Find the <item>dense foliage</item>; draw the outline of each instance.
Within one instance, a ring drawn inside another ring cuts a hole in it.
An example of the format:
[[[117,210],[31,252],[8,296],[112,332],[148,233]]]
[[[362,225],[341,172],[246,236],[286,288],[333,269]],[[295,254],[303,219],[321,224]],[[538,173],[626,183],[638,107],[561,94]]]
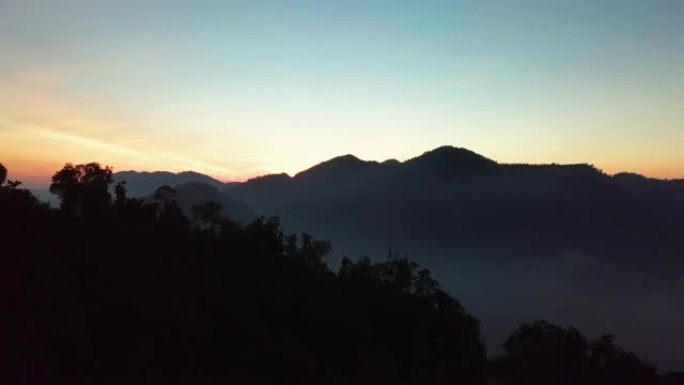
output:
[[[194,208],[192,220],[185,218],[177,206],[172,187],[160,186],[152,204],[125,197],[125,183],[116,185],[114,201],[110,195],[111,170],[93,163],[85,165],[69,165],[54,175],[51,190],[62,198],[62,210],[52,210],[38,203],[28,192],[9,185],[0,187],[1,236],[0,298],[3,308],[0,329],[0,383],[100,384],[119,383],[334,383],[396,383],[479,382],[483,379],[485,359],[477,320],[471,316],[431,278],[429,272],[404,259],[394,257],[383,263],[345,260],[339,273],[331,272],[323,261],[331,245],[305,236],[285,236],[276,219],[260,219],[244,226],[218,216],[220,207],[211,202]]]
[[[655,382],[655,367],[641,362],[636,355],[615,346],[613,335],[603,335],[594,341],[589,340],[577,330],[571,327],[565,328],[540,320],[532,324],[523,324],[508,338],[504,345],[506,354],[493,363],[494,371],[502,377],[509,378],[518,383],[565,384],[613,384],[617,385],[638,384],[650,384]]]
[[[223,218],[221,204],[211,201],[192,207],[192,218],[186,218],[178,206],[174,187],[160,186],[149,203],[126,197],[126,182],[116,183],[113,200],[108,188],[113,183],[111,169],[92,163],[84,165],[67,165],[54,175],[51,190],[62,199],[60,211],[41,204],[16,181],[6,181],[8,171],[0,164],[0,384],[207,384],[245,383],[378,384],[482,383],[486,377],[503,384],[617,384],[682,383],[681,373],[656,377],[655,368],[640,361],[636,355],[615,346],[611,334],[591,341],[574,328],[565,328],[542,321],[521,325],[504,344],[505,354],[487,364],[478,320],[466,312],[459,302],[443,291],[427,270],[404,258],[391,255],[386,262],[374,263],[368,258],[344,259],[338,272],[330,271],[324,260],[332,245],[305,235],[284,235],[277,218],[261,218],[246,225]]]

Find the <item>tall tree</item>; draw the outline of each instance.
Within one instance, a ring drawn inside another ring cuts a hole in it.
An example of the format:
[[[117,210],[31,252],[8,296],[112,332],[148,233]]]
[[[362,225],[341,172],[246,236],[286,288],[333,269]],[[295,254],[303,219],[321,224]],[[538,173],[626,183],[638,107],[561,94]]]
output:
[[[549,323],[544,320],[539,320],[532,324],[523,324],[505,341],[504,348],[517,372],[518,377],[538,381],[561,381],[569,378],[574,379],[583,374],[582,370],[588,347],[586,339],[573,327],[565,328]]]
[[[126,201],[126,193],[127,191],[125,187],[126,183],[126,181],[121,181],[116,183],[115,188],[116,203],[118,207],[119,207],[123,206]]]
[[[156,217],[157,221],[178,229],[189,226],[189,221],[187,220],[178,206],[177,201],[177,193],[175,189],[167,185],[161,185],[154,193],[153,197],[156,202]]]
[[[4,165],[0,163],[0,187],[5,182],[7,175],[7,170]]]
[[[176,202],[176,190],[168,185],[162,185],[156,189],[153,196],[156,201],[162,206],[167,206]]]
[[[615,346],[613,335],[602,335],[595,341],[591,342],[575,328],[571,327],[566,328],[549,323],[542,319],[532,324],[523,324],[508,338],[504,345],[506,354],[498,359],[497,365],[503,376],[515,381],[529,383],[547,383],[568,384],[587,383],[614,384],[648,384],[654,382],[655,368],[641,361],[636,355]]]
[[[113,181],[112,176],[112,169],[108,166],[102,168],[99,163],[91,162],[93,163],[75,165],[68,163],[59,171],[53,175],[49,191],[58,196],[61,201],[61,208],[66,212],[78,217],[86,217],[96,215],[103,212],[107,208],[111,201],[111,197],[108,190],[110,185]]]
[[[220,225],[223,219],[222,214],[221,216],[222,205],[214,200],[211,200],[204,203],[193,205],[191,209],[192,211],[192,216],[196,226],[201,229],[212,229],[216,230],[220,228]]]

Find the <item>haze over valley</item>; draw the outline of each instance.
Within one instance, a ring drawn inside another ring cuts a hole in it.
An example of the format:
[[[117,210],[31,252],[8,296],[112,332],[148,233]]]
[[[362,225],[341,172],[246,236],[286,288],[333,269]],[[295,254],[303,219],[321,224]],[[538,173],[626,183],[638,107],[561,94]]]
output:
[[[684,383],[684,0],[344,0],[148,0],[0,0],[0,384],[130,385],[669,385]]]
[[[326,263],[336,270],[342,257],[368,255],[381,262],[391,252],[408,256],[430,269],[447,290],[481,318],[491,353],[499,352],[501,343],[515,325],[527,319],[544,318],[563,324],[575,325],[595,336],[610,330],[632,349],[659,365],[679,369],[684,363],[684,340],[660,331],[684,323],[684,312],[677,306],[682,288],[684,215],[684,179],[662,180],[625,172],[610,176],[588,164],[558,165],[504,164],[465,149],[445,145],[405,161],[364,161],[352,155],[339,156],[295,174],[270,174],[239,183],[224,183],[200,173],[136,172],[130,171],[114,173],[114,181],[125,181],[131,196],[151,199],[156,188],[166,183],[176,188],[180,208],[190,217],[192,205],[212,200],[220,203],[225,217],[246,223],[260,216],[277,216],[288,233],[307,233],[332,242],[333,250]]]

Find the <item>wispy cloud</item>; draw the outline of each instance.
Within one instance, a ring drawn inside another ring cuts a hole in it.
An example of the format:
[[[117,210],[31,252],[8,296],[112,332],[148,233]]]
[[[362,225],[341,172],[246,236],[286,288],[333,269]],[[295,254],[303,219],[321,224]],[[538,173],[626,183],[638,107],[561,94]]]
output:
[[[68,80],[49,72],[39,74],[25,73],[0,78],[0,146],[11,150],[4,152],[2,161],[18,172],[17,178],[35,179],[35,173],[24,164],[30,158],[30,166],[39,172],[46,169],[55,170],[64,163],[95,160],[112,165],[119,169],[165,169],[173,171],[192,170],[217,175],[229,174],[222,163],[209,161],[191,152],[197,148],[183,148],[183,138],[160,131],[158,127],[145,127],[139,122],[144,120],[122,112],[114,102],[102,98],[84,99],[70,92],[63,82]]]

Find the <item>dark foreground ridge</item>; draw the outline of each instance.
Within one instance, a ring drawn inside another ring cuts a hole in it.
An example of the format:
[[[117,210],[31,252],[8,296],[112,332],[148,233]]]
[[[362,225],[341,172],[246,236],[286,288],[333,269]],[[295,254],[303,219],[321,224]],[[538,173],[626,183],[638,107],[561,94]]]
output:
[[[61,198],[61,208],[57,211],[41,204],[16,182],[5,182],[7,172],[0,164],[0,211],[2,215],[0,263],[0,384],[253,384],[437,384],[452,383],[479,384],[495,376],[500,383],[644,384],[673,382],[677,376],[657,377],[654,368],[641,362],[636,356],[615,346],[610,335],[592,342],[573,328],[562,328],[542,321],[521,327],[506,341],[504,355],[488,363],[478,320],[442,289],[427,270],[408,260],[391,254],[386,262],[372,263],[369,258],[343,259],[337,273],[329,269],[324,260],[332,245],[306,236],[284,235],[277,219],[260,219],[244,225],[221,216],[221,205],[213,200],[191,207],[191,219],[181,214],[174,188],[160,185],[150,202],[127,198],[125,184],[116,183],[113,198],[108,189],[113,182],[111,169],[92,164],[67,166],[55,174],[50,190]]]

